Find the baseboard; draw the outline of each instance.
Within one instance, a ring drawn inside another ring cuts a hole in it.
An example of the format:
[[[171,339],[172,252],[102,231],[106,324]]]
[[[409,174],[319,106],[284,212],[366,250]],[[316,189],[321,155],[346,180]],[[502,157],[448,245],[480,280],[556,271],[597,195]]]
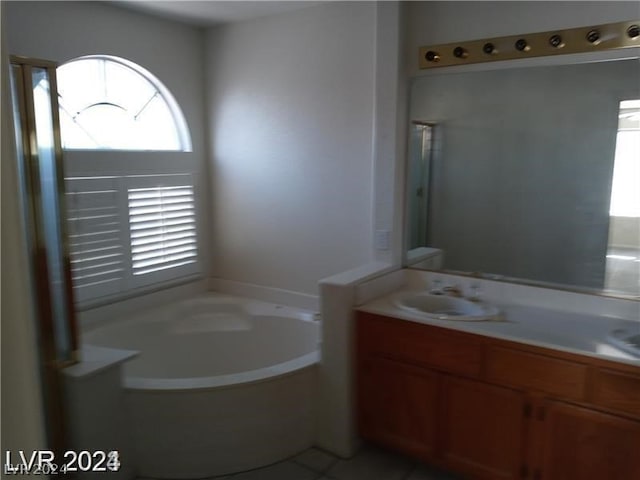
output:
[[[208,278],[209,289],[229,294],[242,296],[277,304],[280,304],[312,311],[319,311],[319,296],[313,295],[282,289],[218,278]]]

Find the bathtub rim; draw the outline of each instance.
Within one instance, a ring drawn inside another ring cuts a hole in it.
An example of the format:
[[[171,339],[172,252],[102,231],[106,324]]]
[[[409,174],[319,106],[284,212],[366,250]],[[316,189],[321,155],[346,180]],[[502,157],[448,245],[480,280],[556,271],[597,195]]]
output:
[[[192,392],[197,391],[215,390],[229,388],[240,387],[262,382],[294,374],[308,368],[312,367],[320,362],[320,350],[316,350],[282,363],[243,372],[205,377],[167,378],[130,377],[123,376],[123,385],[126,391],[139,393],[180,392],[188,391]]]
[[[129,324],[155,322],[172,322],[170,307],[180,308],[179,305],[197,304],[201,302],[214,301],[227,302],[242,305],[245,314],[252,318],[269,317],[284,318],[317,325],[318,336],[315,350],[283,362],[247,371],[208,376],[175,378],[128,376],[123,372],[122,382],[123,388],[127,391],[145,393],[163,392],[198,391],[239,387],[293,374],[299,371],[312,367],[320,362],[321,322],[319,313],[299,308],[278,304],[274,304],[254,299],[218,292],[205,292],[131,315],[115,319],[108,324],[92,325],[83,332],[89,334]],[[83,343],[83,347],[98,348],[104,351],[110,351],[112,355],[128,354],[131,359],[143,353],[141,350],[102,346],[97,347],[89,340]]]
[[[250,317],[279,317],[321,324],[322,320],[320,312],[279,304],[214,291],[199,293],[193,296],[174,301],[170,301],[164,304],[122,315],[105,322],[96,322],[81,326],[80,331],[81,340],[85,335],[90,335],[97,332],[132,323],[159,323],[173,321],[170,316],[173,312],[172,308],[178,308],[182,304],[205,302],[215,300],[243,305],[244,313]],[[92,345],[90,341],[80,343]],[[116,350],[128,350],[126,349],[112,348]]]

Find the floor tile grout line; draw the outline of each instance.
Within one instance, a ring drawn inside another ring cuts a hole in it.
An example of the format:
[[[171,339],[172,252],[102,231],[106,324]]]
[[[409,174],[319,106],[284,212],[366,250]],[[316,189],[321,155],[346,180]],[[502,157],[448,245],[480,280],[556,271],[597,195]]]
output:
[[[318,473],[322,475],[326,475],[326,472],[328,472],[334,464],[338,462],[335,460],[327,467],[322,470],[314,468],[310,466],[295,460],[288,460],[291,462],[308,470],[313,472],[314,473]]]
[[[316,478],[321,478],[325,474],[321,471],[319,471],[308,466],[295,461],[295,460],[290,459],[292,460],[286,460],[286,461],[303,468],[308,471],[318,475],[320,475]]]
[[[327,472],[335,465],[339,462],[340,458],[332,453],[319,447],[313,446],[308,449],[298,454],[288,458],[287,460],[313,471],[321,474],[327,477]],[[299,457],[305,453],[312,450],[314,450],[328,457],[329,457],[330,461],[327,466],[321,469],[317,469],[299,460]]]
[[[301,462],[299,458],[304,452],[266,466],[241,472],[237,472],[226,475],[212,477],[208,477],[202,480],[230,479],[239,478],[244,474],[253,471],[259,471],[280,464],[288,464],[293,465],[312,475],[312,480],[340,480],[340,478],[329,472],[341,462],[350,462],[365,454],[376,456],[380,455],[385,456],[390,453],[388,450],[377,448],[361,448],[352,457],[346,458],[339,457],[327,451],[314,446],[305,451],[315,450],[323,453],[329,460],[326,466],[319,468]],[[422,478],[419,471],[421,467],[424,463],[403,455],[393,454],[399,459],[406,461],[406,472],[399,477],[395,477],[399,480],[408,480],[418,472],[417,478]],[[136,480],[156,480],[143,477],[136,477]],[[428,478],[441,479],[440,473],[435,478],[428,474]]]

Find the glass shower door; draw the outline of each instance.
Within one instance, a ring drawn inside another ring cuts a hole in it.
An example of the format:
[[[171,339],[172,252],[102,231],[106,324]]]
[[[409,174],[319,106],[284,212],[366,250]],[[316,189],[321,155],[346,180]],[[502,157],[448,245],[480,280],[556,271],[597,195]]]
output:
[[[59,362],[73,361],[73,352],[70,322],[70,313],[67,295],[71,289],[67,282],[63,244],[64,240],[60,204],[61,193],[59,187],[64,184],[58,182],[59,166],[56,161],[56,157],[50,83],[47,70],[42,68],[32,68],[32,87],[34,99],[35,141],[38,155],[39,201],[42,211],[42,236],[46,248],[47,278],[50,291],[56,353]]]

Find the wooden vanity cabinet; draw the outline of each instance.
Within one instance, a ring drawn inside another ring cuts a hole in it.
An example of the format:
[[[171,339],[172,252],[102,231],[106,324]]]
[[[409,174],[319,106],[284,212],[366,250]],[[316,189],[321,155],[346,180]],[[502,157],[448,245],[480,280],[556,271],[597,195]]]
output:
[[[359,372],[360,386],[359,390],[362,397],[368,399],[360,403],[362,407],[359,411],[361,430],[363,436],[374,439],[383,444],[421,458],[431,458],[434,452],[436,436],[438,380],[437,374],[431,371],[380,357],[372,357],[364,361]]]
[[[525,403],[525,397],[522,393],[506,388],[451,376],[443,375],[442,380],[440,416],[441,420],[437,438],[439,458],[452,470],[464,472],[476,478],[507,479],[520,478],[524,448],[526,423],[523,414]]]
[[[538,467],[534,472],[535,478],[572,480],[595,479],[640,479],[640,422],[559,401],[547,401],[545,407],[545,418],[540,427],[544,429],[538,446],[542,457]]]
[[[475,479],[590,480],[640,478],[640,368],[628,365],[390,318],[357,311],[356,321],[357,426],[362,437]]]

